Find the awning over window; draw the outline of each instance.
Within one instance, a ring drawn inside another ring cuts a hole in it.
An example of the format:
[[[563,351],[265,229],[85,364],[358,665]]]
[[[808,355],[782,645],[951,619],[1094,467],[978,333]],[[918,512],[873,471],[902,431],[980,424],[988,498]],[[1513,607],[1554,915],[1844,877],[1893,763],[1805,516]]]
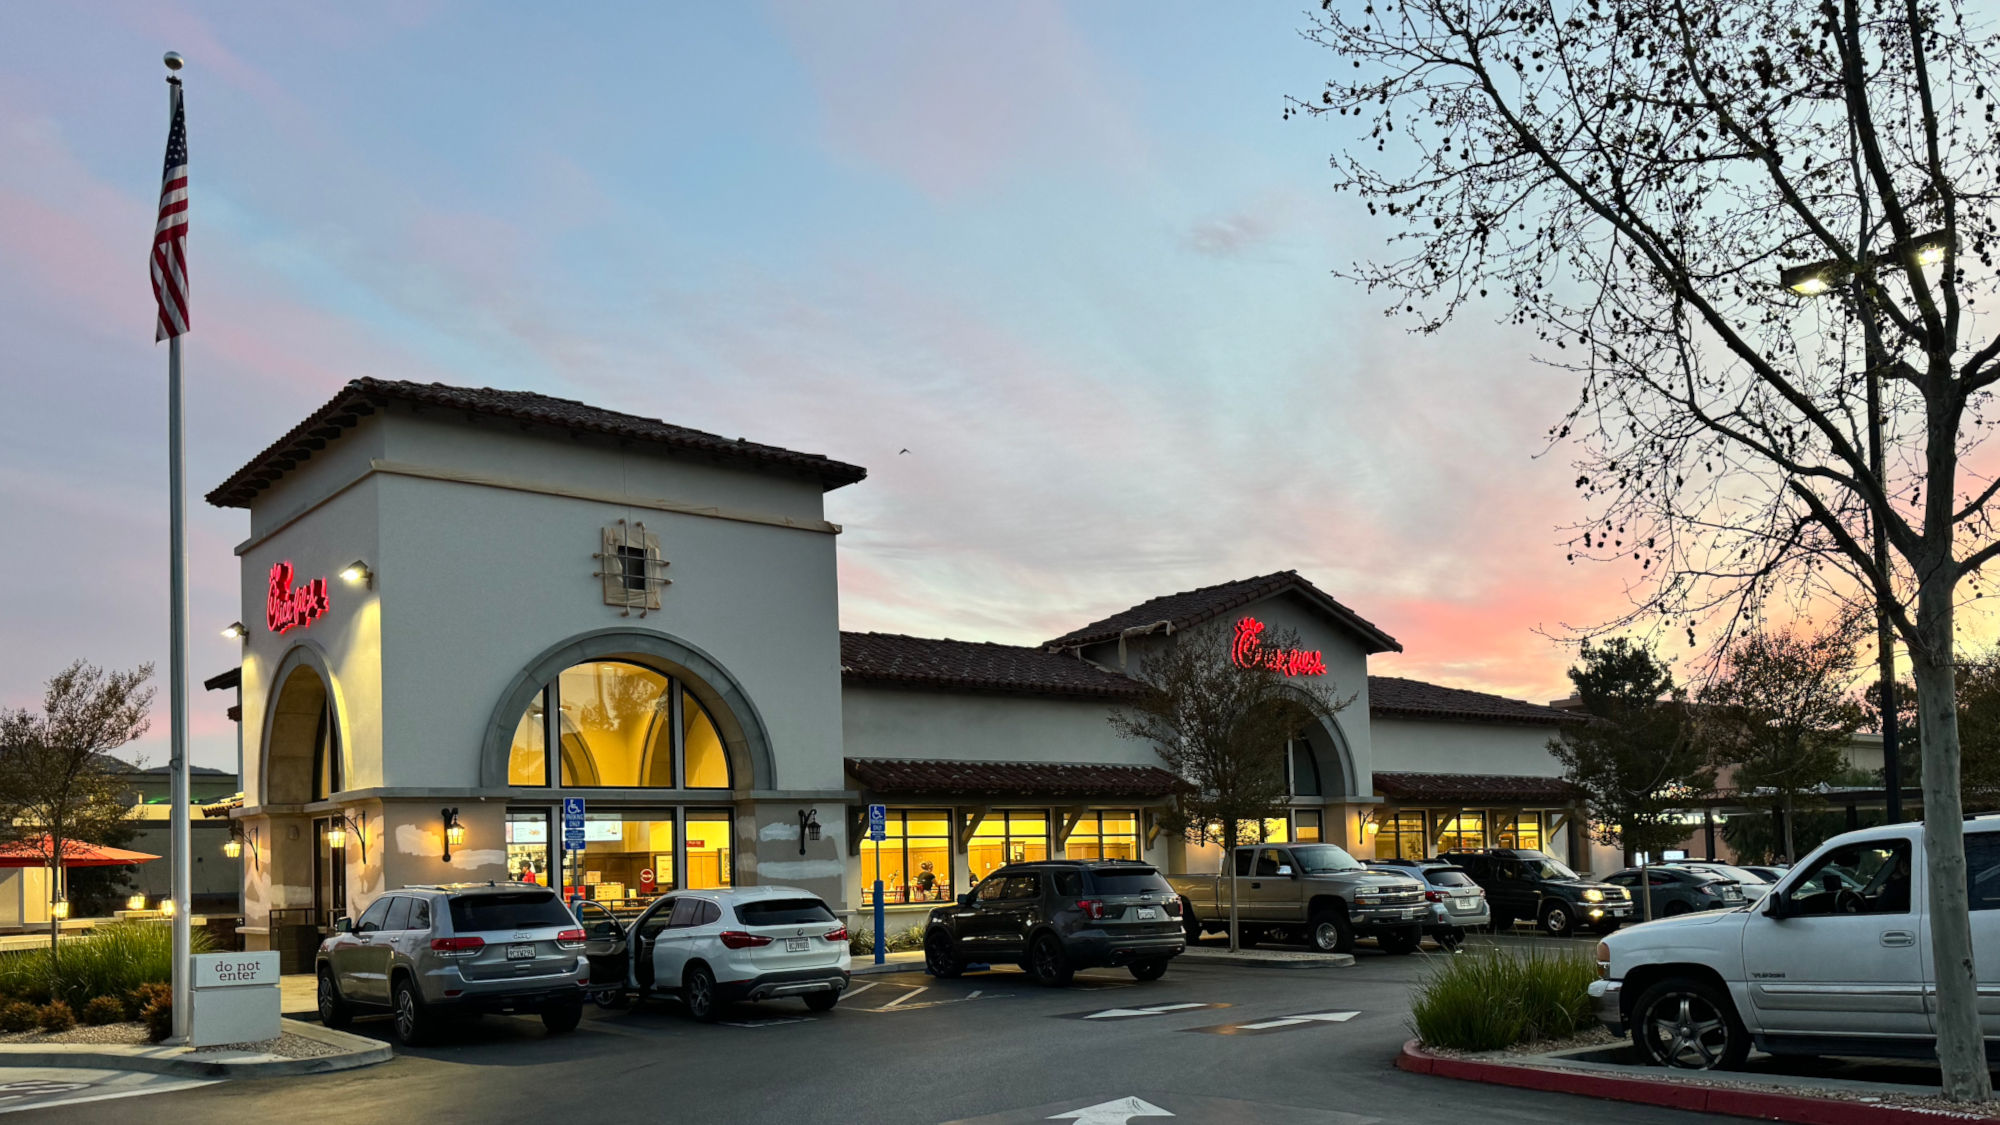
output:
[[[1578,794],[1563,778],[1542,776],[1425,773],[1376,771],[1373,776],[1375,790],[1387,800],[1413,803],[1518,804],[1563,805],[1575,800]]]
[[[1062,763],[860,758],[845,759],[846,770],[865,789],[882,796],[912,795],[999,798],[1145,799],[1166,797],[1183,783],[1160,767],[1104,763]]]

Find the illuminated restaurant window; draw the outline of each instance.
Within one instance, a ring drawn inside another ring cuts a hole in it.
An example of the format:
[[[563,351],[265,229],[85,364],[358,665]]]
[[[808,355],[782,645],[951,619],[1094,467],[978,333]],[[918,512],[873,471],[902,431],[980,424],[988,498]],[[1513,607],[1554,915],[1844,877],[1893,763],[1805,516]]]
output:
[[[1278,843],[1289,843],[1289,826],[1287,818],[1264,818],[1261,827],[1261,842]]]
[[[1065,856],[1077,859],[1140,859],[1137,812],[1126,810],[1094,811],[1083,815],[1065,844]]]
[[[1047,810],[992,810],[978,825],[968,843],[969,882],[975,883],[999,867],[1009,863],[1045,860],[1049,857],[1049,816]],[[863,880],[872,879],[872,868],[863,867]]]
[[[618,914],[635,914],[656,897],[675,888],[675,818],[672,810],[625,810],[605,813],[591,812],[585,815],[585,849],[566,851],[565,897],[580,897],[601,902]]]
[[[713,717],[691,693],[664,674],[633,663],[598,660],[571,666],[529,702],[515,728],[509,751],[508,784],[520,787],[546,787],[553,783],[569,787],[730,789],[731,783],[729,756]],[[557,762],[550,762],[548,717],[552,708],[557,732]]]
[[[945,901],[953,899],[951,868],[950,811],[943,809],[888,809],[885,829],[886,838],[880,843],[864,838],[860,843],[861,905],[874,905],[873,883],[879,878],[884,886],[884,905]]]
[[[1487,821],[1485,812],[1460,812],[1444,824],[1440,831],[1437,849],[1438,853],[1481,849],[1486,847],[1486,829]]]
[[[510,809],[506,811],[505,838],[509,876],[520,882],[552,885],[549,875],[550,856],[549,845],[549,811],[545,809],[516,810]]]
[[[700,889],[728,887],[732,885],[731,858],[732,817],[726,812],[690,812],[687,817],[686,863],[689,888]]]
[[[1427,834],[1427,818],[1424,810],[1402,810],[1388,816],[1376,836],[1375,845],[1376,858],[1426,859],[1431,855],[1429,840]]]
[[[1293,841],[1300,843],[1322,842],[1322,813],[1316,810],[1298,810],[1293,813]]]
[[[1542,850],[1543,836],[1540,814],[1535,812],[1523,812],[1515,815],[1500,814],[1495,817],[1494,836],[1494,846],[1498,847],[1537,850]]]

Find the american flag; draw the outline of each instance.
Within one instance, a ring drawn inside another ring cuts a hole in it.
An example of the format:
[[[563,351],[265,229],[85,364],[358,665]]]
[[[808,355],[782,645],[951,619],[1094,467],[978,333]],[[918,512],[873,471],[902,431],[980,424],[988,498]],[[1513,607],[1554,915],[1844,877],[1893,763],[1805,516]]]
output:
[[[158,308],[156,342],[185,334],[189,327],[186,266],[187,208],[187,149],[181,86],[177,80],[171,80],[171,123],[167,145],[155,238],[151,256],[151,278]]]

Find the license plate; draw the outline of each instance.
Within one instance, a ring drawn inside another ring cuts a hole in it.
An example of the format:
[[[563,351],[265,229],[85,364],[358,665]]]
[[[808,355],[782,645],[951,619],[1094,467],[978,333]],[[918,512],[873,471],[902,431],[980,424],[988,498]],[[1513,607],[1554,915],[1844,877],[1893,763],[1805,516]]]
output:
[[[1478,907],[1480,901],[1476,898],[1463,898],[1456,901],[1456,908],[1462,911],[1475,911]]]
[[[1138,907],[1137,916],[1140,921],[1150,921],[1160,919],[1160,914],[1156,908],[1147,906]]]
[[[786,952],[807,952],[809,948],[809,939],[802,937],[786,938]]]
[[[534,943],[508,944],[506,955],[508,960],[529,960],[534,958],[536,954]]]
[[[1622,916],[1630,913],[1632,908],[1629,906],[1615,906],[1610,908],[1608,912],[1615,916]]]

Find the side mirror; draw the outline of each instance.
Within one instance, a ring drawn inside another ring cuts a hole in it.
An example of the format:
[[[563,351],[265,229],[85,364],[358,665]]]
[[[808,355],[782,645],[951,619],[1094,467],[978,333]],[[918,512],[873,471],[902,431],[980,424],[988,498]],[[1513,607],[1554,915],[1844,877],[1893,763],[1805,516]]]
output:
[[[1788,916],[1788,904],[1786,896],[1775,891],[1767,895],[1767,904],[1763,913],[1775,920],[1781,920]]]
[[[354,926],[353,918],[344,916],[335,920],[334,927],[334,933],[349,933],[353,932]]]
[[[1293,869],[1290,865],[1280,865],[1277,870],[1278,877],[1295,877]]]
[[[973,903],[974,892],[970,890],[958,894],[956,901],[962,906],[969,906]]]

